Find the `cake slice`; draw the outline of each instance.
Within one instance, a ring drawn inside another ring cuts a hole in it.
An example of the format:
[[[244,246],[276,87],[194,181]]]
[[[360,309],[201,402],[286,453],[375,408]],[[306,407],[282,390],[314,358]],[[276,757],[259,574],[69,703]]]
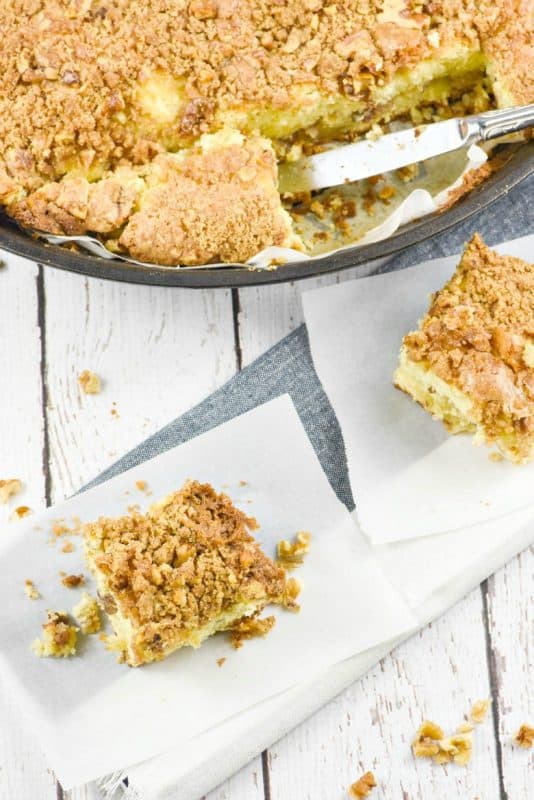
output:
[[[433,296],[430,307],[417,331],[409,333],[404,339],[400,355],[400,362],[394,378],[396,386],[410,395],[453,433],[472,432],[476,443],[495,445],[503,456],[516,463],[525,463],[534,459],[534,266],[517,258],[500,255],[487,247],[476,233],[467,246],[455,274],[443,288]]]
[[[102,518],[83,527],[87,561],[96,579],[99,596],[115,632],[115,639],[109,643],[129,665],[136,666],[163,658],[182,646],[199,647],[205,639],[218,631],[228,630],[241,619],[255,616],[269,603],[288,604],[285,572],[264,554],[250,533],[258,524],[235,507],[226,495],[216,493],[210,485],[189,481],[181,489],[154,505],[144,514],[135,511],[121,518]]]

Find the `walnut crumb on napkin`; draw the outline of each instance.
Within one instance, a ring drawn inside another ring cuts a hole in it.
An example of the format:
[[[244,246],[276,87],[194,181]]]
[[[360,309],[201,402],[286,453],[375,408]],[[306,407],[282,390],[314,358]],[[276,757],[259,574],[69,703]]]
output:
[[[100,609],[96,599],[84,591],[78,604],[73,607],[72,612],[76,620],[80,625],[81,631],[85,634],[93,634],[101,631],[101,624]]]
[[[10,498],[22,490],[22,482],[18,479],[12,478],[10,479],[4,479],[0,480],[0,504],[6,504]]]
[[[302,531],[296,534],[293,541],[283,540],[279,541],[277,547],[277,563],[285,569],[292,569],[303,563],[304,557],[310,550],[311,533]]]
[[[532,747],[534,743],[534,728],[526,724],[523,724],[513,738],[514,742],[524,749],[528,749]]]
[[[99,394],[101,391],[101,381],[98,375],[88,370],[85,370],[79,375],[78,380],[83,392],[86,394]]]
[[[26,594],[28,598],[32,600],[38,600],[41,596],[35,585],[32,580],[26,578],[24,585],[24,589]]]
[[[351,786],[349,790],[349,796],[355,800],[359,800],[368,796],[373,788],[377,786],[377,784],[373,773],[369,771],[363,775],[354,783]]]
[[[69,657],[76,654],[76,648],[78,628],[72,624],[69,617],[66,612],[49,610],[47,613],[47,620],[42,626],[43,634],[41,639],[36,639],[32,645],[32,649],[35,654],[40,657]]]

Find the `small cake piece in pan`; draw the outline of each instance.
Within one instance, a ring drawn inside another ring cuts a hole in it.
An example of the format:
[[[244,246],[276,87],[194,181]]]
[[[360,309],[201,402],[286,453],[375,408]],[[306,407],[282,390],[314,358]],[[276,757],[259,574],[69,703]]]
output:
[[[87,560],[96,579],[99,595],[115,632],[115,641],[109,643],[129,665],[134,666],[161,659],[182,646],[199,647],[205,639],[218,631],[231,629],[239,619],[256,616],[268,603],[287,604],[285,572],[263,553],[249,531],[257,528],[257,523],[235,507],[226,495],[216,493],[210,485],[190,481],[180,490],[152,506],[145,515],[134,510],[130,515],[115,519],[103,518],[84,527]]]
[[[417,331],[409,333],[404,339],[395,378],[396,386],[409,394],[436,418],[442,420],[452,433],[473,432],[475,442],[496,446],[503,456],[516,463],[525,463],[534,459],[534,266],[518,258],[500,255],[487,247],[476,233],[467,246],[456,272],[444,288],[434,295],[428,312],[422,320]]]

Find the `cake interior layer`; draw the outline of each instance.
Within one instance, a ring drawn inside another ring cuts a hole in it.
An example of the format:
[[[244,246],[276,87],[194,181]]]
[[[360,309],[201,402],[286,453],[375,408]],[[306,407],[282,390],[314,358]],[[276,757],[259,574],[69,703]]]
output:
[[[471,399],[463,392],[443,380],[423,363],[410,360],[403,346],[400,356],[399,365],[395,373],[395,385],[408,394],[435,418],[441,420],[451,433],[474,432],[474,444],[495,444],[505,457],[514,463],[527,463],[534,455],[534,438],[529,439],[517,433],[511,419],[509,424],[503,424],[498,434],[490,434],[476,416]]]

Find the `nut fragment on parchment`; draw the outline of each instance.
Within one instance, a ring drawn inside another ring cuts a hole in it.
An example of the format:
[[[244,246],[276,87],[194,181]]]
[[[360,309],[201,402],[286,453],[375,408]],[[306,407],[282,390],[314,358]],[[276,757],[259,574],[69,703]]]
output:
[[[523,724],[513,738],[514,742],[524,749],[528,749],[532,747],[534,743],[534,728],[526,724]]]
[[[22,490],[22,483],[19,479],[13,478],[8,479],[0,479],[0,504],[6,504],[10,498]]]
[[[355,800],[359,800],[368,796],[373,788],[377,786],[377,784],[373,773],[369,771],[363,775],[354,783],[353,783],[349,789],[349,796]]]
[[[88,370],[84,370],[79,376],[78,379],[80,386],[85,394],[97,394],[101,392],[101,381],[98,375]]]
[[[299,531],[295,536],[292,542],[285,540],[279,541],[277,545],[277,563],[285,569],[292,569],[303,563],[304,557],[310,550],[311,535],[309,532]]]
[[[85,576],[82,574],[71,574],[62,576],[61,582],[65,587],[70,588],[76,588],[85,582]]]

